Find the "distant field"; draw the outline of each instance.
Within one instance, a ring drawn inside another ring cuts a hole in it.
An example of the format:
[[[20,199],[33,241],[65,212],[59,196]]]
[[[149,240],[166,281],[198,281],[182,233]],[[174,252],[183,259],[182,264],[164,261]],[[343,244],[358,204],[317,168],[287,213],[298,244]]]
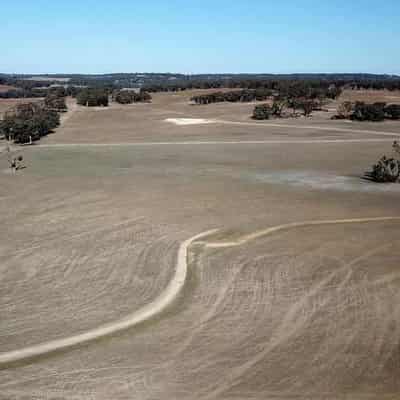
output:
[[[42,100],[41,98],[20,98],[18,99],[0,99],[0,117],[8,110],[21,103],[32,102],[36,102]]]
[[[25,78],[25,80],[40,81],[46,82],[49,81],[66,82],[68,82],[72,79],[70,78],[60,78],[50,77],[36,76],[32,76],[34,77]]]
[[[345,90],[341,96],[339,101],[353,101],[351,102],[359,101],[363,101],[369,103],[377,102],[398,103],[400,104],[400,91],[376,90]]]
[[[7,92],[7,91],[16,89],[16,87],[8,85],[4,85],[0,84],[0,93]]]

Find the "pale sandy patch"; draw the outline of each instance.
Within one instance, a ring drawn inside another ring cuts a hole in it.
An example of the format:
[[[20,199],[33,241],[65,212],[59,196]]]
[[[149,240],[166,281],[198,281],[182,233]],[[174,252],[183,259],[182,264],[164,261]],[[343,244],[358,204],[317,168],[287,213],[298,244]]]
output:
[[[214,123],[215,121],[210,119],[192,118],[168,118],[164,121],[178,125],[192,125],[207,124]]]

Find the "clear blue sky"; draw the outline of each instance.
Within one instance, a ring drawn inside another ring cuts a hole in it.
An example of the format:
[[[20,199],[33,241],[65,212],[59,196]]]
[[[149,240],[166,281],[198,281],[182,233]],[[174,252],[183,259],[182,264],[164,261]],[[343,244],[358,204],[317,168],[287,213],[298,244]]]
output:
[[[150,0],[146,1],[124,0],[70,0],[66,1],[42,0],[1,0],[0,47],[0,72],[31,73],[89,73],[134,72],[229,73],[252,72],[281,73],[302,72],[363,72],[400,74],[400,0],[300,0],[198,0]]]

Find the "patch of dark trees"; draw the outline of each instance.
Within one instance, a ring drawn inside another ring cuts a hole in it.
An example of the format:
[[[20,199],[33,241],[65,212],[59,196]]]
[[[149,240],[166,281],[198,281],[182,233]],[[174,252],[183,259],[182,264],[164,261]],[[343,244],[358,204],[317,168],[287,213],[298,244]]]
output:
[[[65,100],[64,92],[57,90],[53,90],[48,92],[44,100],[36,102],[22,103],[17,105],[11,110],[6,112],[2,120],[0,120],[0,135],[4,136],[7,140],[10,140],[20,144],[29,143],[38,140],[42,137],[47,135],[53,131],[60,124],[60,112],[67,112],[67,106]]]
[[[95,88],[86,88],[79,91],[76,97],[78,104],[81,105],[91,107],[100,106],[107,107],[109,104],[109,94],[107,90]]]
[[[356,121],[365,121],[380,122],[386,119],[393,120],[400,120],[400,105],[394,104],[387,105],[387,103],[382,102],[378,102],[371,104],[363,102],[357,102],[353,103],[349,102],[344,102],[339,106],[338,111],[336,115],[331,118],[334,119],[348,119]]]
[[[130,104],[140,102],[144,102],[148,103],[151,102],[152,98],[150,94],[144,91],[141,91],[138,93],[132,90],[118,90],[113,93],[113,100],[118,103],[121,104]]]
[[[246,89],[224,92],[219,91],[192,97],[191,100],[198,104],[208,104],[227,101],[230,102],[240,102],[263,101],[272,98],[279,98],[284,99],[293,108],[304,108],[315,107],[321,103],[320,99],[336,99],[342,92],[341,88],[334,85],[319,87],[304,81],[299,82],[281,82],[275,89],[269,88]]]
[[[44,103],[34,103],[22,103],[18,105],[11,111],[7,112],[2,121],[0,121],[0,133],[8,140],[10,140],[20,144],[29,143],[49,134],[59,125],[60,121],[59,113],[56,111],[47,109]]]
[[[261,89],[251,90],[245,89],[241,90],[222,92],[215,92],[207,94],[200,95],[192,97],[191,100],[197,104],[208,104],[222,102],[249,102],[257,100],[265,100],[272,96],[272,92],[267,89]]]
[[[297,98],[285,99],[279,98],[274,100],[272,104],[264,104],[256,105],[253,111],[252,118],[256,120],[267,120],[272,117],[276,118],[289,117],[295,117],[299,116],[298,111],[301,111],[302,115],[307,117],[311,115],[312,111],[321,109],[321,105],[320,100],[305,98]],[[291,108],[292,112],[288,113],[284,113],[284,108]]]

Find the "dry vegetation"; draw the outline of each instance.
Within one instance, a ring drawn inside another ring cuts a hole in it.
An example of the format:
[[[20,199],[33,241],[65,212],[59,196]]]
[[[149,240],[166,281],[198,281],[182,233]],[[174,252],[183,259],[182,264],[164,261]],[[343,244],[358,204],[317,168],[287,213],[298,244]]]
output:
[[[261,123],[250,120],[254,104],[218,104],[196,108],[187,101],[196,92],[153,94],[153,103],[90,109],[68,103],[69,110],[57,132],[22,152],[28,168],[13,176],[8,173],[6,160],[0,157],[0,297],[0,351],[4,352],[76,334],[119,319],[153,300],[166,287],[174,271],[179,243],[191,236],[213,228],[220,229],[219,235],[206,240],[231,241],[269,226],[308,220],[326,220],[400,215],[398,185],[382,187],[357,179],[388,147],[400,130],[400,121],[381,124],[330,121],[330,113],[316,113],[314,118]],[[384,221],[295,228],[258,238],[235,247],[207,248],[199,243],[190,247],[189,276],[182,294],[166,312],[140,326],[85,345],[24,362],[2,366],[0,373],[0,399],[209,399],[395,399],[400,392],[400,325],[399,221]],[[212,124],[178,126],[164,121],[169,118],[202,118],[220,121]],[[309,179],[301,185],[281,177],[300,172]],[[322,177],[331,176],[333,184],[327,188]]]
[[[368,103],[383,102],[389,103],[400,104],[400,91],[376,90],[352,90],[346,89],[348,90],[344,90],[340,98],[340,102],[349,101],[354,102],[359,101]]]
[[[0,84],[0,93],[3,93],[11,90],[15,90],[16,88],[13,86],[8,85]]]
[[[43,100],[42,98],[19,98],[17,99],[0,99],[0,118],[3,116],[6,111],[11,109],[15,107],[17,105],[23,103],[33,102],[37,102]]]

